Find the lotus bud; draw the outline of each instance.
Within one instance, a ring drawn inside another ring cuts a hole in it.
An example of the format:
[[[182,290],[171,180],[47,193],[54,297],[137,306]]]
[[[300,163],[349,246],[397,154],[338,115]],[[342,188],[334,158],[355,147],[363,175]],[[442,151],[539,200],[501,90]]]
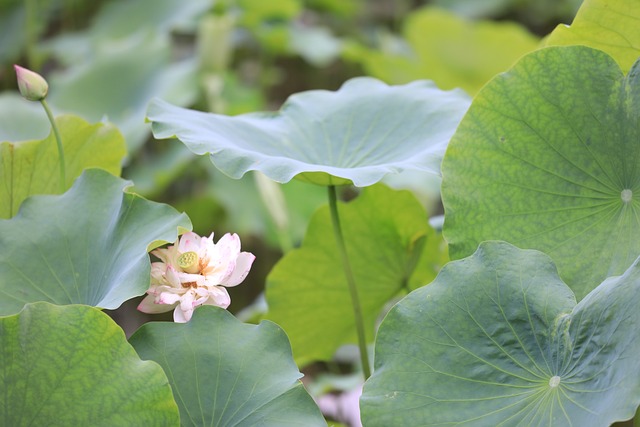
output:
[[[32,101],[40,101],[46,98],[48,90],[48,85],[45,79],[37,73],[14,64],[14,68],[16,72],[19,90],[22,96],[26,99]]]

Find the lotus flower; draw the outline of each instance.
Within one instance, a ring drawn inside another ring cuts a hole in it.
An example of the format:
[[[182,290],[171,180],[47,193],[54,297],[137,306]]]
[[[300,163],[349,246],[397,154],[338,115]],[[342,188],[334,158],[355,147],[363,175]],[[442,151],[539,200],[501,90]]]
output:
[[[161,313],[174,309],[174,321],[184,323],[191,319],[194,309],[200,305],[212,305],[227,308],[231,302],[226,288],[238,285],[245,279],[255,258],[253,254],[240,251],[240,240],[237,234],[225,234],[217,243],[213,242],[213,233],[208,237],[201,237],[192,232],[184,234],[174,245],[151,252],[162,261],[151,263],[151,284],[146,296],[137,308],[144,313]]]

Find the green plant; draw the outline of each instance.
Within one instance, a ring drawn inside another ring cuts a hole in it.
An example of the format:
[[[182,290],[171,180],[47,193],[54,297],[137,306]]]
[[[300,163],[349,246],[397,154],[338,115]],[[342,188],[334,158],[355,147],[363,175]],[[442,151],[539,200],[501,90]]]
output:
[[[236,115],[198,112],[157,99],[149,103],[146,115],[155,138],[177,137],[195,155],[208,154],[216,168],[235,179],[260,171],[259,185],[285,252],[265,278],[267,307],[237,317],[224,310],[230,298],[220,287],[240,284],[254,257],[240,252],[239,236],[198,239],[186,214],[136,194],[119,175],[125,142],[112,124],[90,124],[70,114],[50,119],[55,131],[47,139],[1,143],[0,300],[1,421],[8,425],[216,425],[239,426],[324,425],[328,424],[301,381],[303,368],[313,380],[317,361],[329,370],[355,372],[363,382],[362,423],[366,426],[483,425],[598,426],[632,418],[640,402],[640,349],[637,335],[639,291],[638,150],[640,111],[638,32],[632,18],[640,14],[640,5],[630,0],[585,0],[571,28],[559,27],[536,49],[482,87],[472,100],[461,90],[444,91],[428,80],[393,86],[370,77],[351,78],[336,91],[312,90],[291,96],[279,111]],[[425,208],[410,191],[392,189],[380,182],[386,175],[410,171],[442,175],[443,233],[430,226]],[[255,10],[241,19],[275,56],[272,43],[300,12],[302,4],[291,0]],[[127,341],[121,327],[101,310],[112,309],[147,292],[142,308],[155,313],[176,307],[177,322],[146,322]],[[288,235],[285,193],[312,194],[319,186],[329,202],[312,215],[300,247]],[[130,39],[106,25],[107,40],[123,38],[137,48],[160,40],[143,31]],[[226,56],[203,70],[206,82],[222,82],[231,60]],[[163,2],[156,12],[162,29],[174,25],[173,2]],[[223,109],[215,84],[203,93],[208,109]],[[178,155],[194,176],[214,168]],[[282,194],[276,185],[267,189],[264,180],[301,183]],[[238,187],[217,187],[237,200],[248,187],[242,180]],[[335,358],[357,343],[357,350],[344,365],[334,366]],[[252,2],[219,5],[217,19]],[[146,105],[152,85],[141,87],[133,106]],[[143,81],[148,69],[141,66],[132,81]],[[68,84],[93,88],[90,78]],[[146,130],[135,129],[129,145],[140,137]],[[260,323],[254,326],[237,319],[246,316]],[[118,4],[105,16],[120,16]],[[613,29],[611,15],[624,17]],[[151,251],[163,262],[149,262]],[[255,16],[276,19],[267,25]],[[373,368],[368,353],[375,344]],[[58,100],[74,92],[67,87]],[[109,69],[97,65],[98,76]]]

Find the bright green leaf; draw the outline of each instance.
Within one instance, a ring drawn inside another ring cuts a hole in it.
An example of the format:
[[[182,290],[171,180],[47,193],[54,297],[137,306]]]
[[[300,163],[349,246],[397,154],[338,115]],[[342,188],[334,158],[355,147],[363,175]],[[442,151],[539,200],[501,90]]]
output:
[[[156,138],[167,138],[176,136],[196,154],[210,153],[213,164],[230,177],[239,178],[250,170],[258,170],[277,182],[287,182],[297,175],[304,180],[322,185],[353,183],[358,186],[367,186],[379,181],[384,175],[405,170],[423,170],[438,173],[443,152],[460,119],[468,107],[468,98],[460,91],[442,92],[430,82],[422,81],[400,86],[389,86],[372,78],[357,78],[348,81],[336,92],[320,90],[305,92],[291,96],[278,113],[253,113],[232,117],[194,111],[176,107],[157,99],[151,102],[147,114]]]
[[[441,257],[440,241],[434,230],[429,227],[425,211],[412,194],[407,191],[394,191],[382,185],[365,188],[362,193],[354,202],[339,205],[339,213],[352,268],[358,288],[368,341],[372,343],[375,323],[383,308],[392,298],[432,280],[438,268]],[[274,268],[267,279],[266,293],[269,310],[267,317],[282,326],[287,332],[291,341],[295,357],[303,364],[315,360],[329,360],[341,344],[356,343],[355,323],[348,286],[333,233],[329,211],[325,205],[312,218],[301,248],[289,252]]]
[[[448,11],[432,7],[419,10],[408,16],[403,33],[412,51],[413,56],[401,55],[374,51],[370,52],[361,51],[360,56],[366,69],[373,75],[391,83],[404,83],[418,79],[432,79],[440,88],[447,89],[459,87],[474,95],[485,83],[497,74],[506,70],[521,56],[537,48],[540,41],[522,26],[512,22],[470,21],[463,19]]]
[[[166,375],[157,363],[140,360],[134,349],[128,344],[122,329],[105,314],[94,308],[78,305],[61,307],[45,303],[28,304],[18,315],[0,318],[0,403],[0,418],[2,425],[14,427],[38,426],[146,426],[151,427],[179,425],[179,413]]]
[[[436,9],[427,8],[413,14],[408,19],[404,32],[405,36],[419,58],[423,78],[433,79],[441,87],[446,89],[461,87],[473,95],[489,80],[497,74],[507,69],[521,56],[537,48],[539,40],[524,28],[515,23],[505,22],[472,22],[463,20],[450,13]]]
[[[196,309],[190,322],[184,324],[156,322],[145,324],[129,339],[141,358],[156,361],[163,367],[168,376],[179,406],[182,426],[265,426],[327,426],[319,411],[299,380],[302,375],[293,361],[287,337],[283,330],[271,322],[262,322],[258,325],[243,324],[226,311],[217,307],[206,306]]]
[[[640,55],[640,28],[637,23],[640,18],[640,2],[633,0],[585,0],[579,10],[571,26],[558,25],[545,42],[547,46],[562,45],[583,45],[603,50],[614,58],[626,74]]]
[[[375,372],[366,384],[361,402],[363,423],[368,426],[441,426],[445,425],[484,426],[609,426],[612,422],[632,418],[640,401],[640,345],[637,328],[640,317],[640,260],[622,276],[609,278],[577,305],[571,291],[561,280],[551,259],[538,251],[519,249],[504,242],[484,242],[473,256],[447,264],[433,283],[410,294],[393,308],[380,327],[376,343]]]
[[[54,134],[52,131],[46,139],[20,142],[16,143],[8,142],[0,142],[0,177],[5,184],[0,187],[0,218],[9,218],[16,214],[23,200],[32,195],[39,194],[57,194],[59,190],[59,158]],[[102,168],[116,175],[120,174],[122,160],[125,154],[125,145],[123,137],[114,126],[106,124],[89,124],[79,117],[66,115],[56,118],[65,152],[66,178],[65,188],[70,188],[76,178],[87,168]]]
[[[505,240],[519,247],[537,249],[549,254],[557,264],[560,274],[580,299],[608,276],[623,273],[640,253],[639,195],[640,191],[640,127],[640,66],[625,77],[611,57],[600,51],[585,47],[548,47],[525,57],[509,72],[496,78],[478,94],[452,140],[444,160],[442,193],[445,210],[444,234],[449,243],[452,259],[471,255],[482,240]]]
[[[0,313],[11,314],[20,311],[26,302],[45,301],[60,304],[80,303],[110,309],[117,308],[125,301],[146,291],[150,280],[150,265],[147,250],[163,242],[175,242],[178,228],[190,229],[191,225],[187,217],[169,206],[148,201],[122,190],[131,184],[98,169],[91,169],[84,172],[69,191],[59,196],[34,196],[25,200],[16,216],[8,220],[0,220]]]

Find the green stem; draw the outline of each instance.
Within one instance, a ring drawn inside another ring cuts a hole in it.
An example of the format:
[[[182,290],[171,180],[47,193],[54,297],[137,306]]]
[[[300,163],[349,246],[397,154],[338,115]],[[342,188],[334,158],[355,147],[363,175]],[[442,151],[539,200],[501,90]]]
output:
[[[336,190],[335,186],[331,185],[328,188],[329,203],[334,233],[338,248],[341,258],[350,293],[356,328],[361,361],[365,380],[370,377],[371,371],[368,357],[367,344],[364,323],[358,292],[346,249],[345,241],[342,231],[338,212]]]
[[[59,158],[60,180],[60,189],[61,193],[64,193],[66,189],[66,172],[64,154],[61,137],[56,123],[53,115],[45,99],[43,99],[40,101],[43,107],[52,126],[56,140],[58,151]]]

